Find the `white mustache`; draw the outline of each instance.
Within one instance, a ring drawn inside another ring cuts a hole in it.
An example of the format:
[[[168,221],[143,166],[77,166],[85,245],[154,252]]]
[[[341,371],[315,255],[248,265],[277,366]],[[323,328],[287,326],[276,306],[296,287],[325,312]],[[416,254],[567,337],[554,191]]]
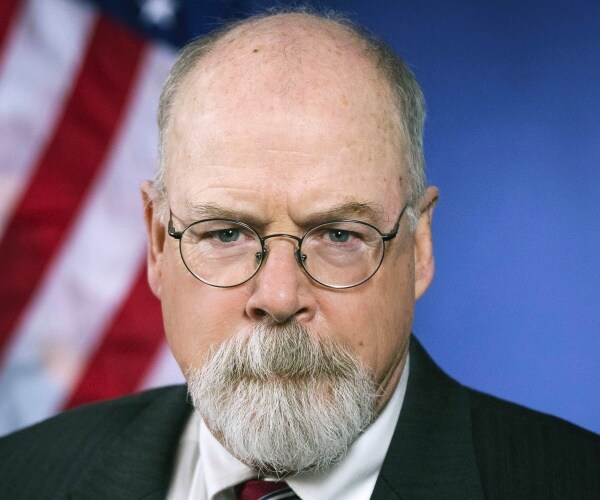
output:
[[[349,350],[330,340],[324,341],[315,339],[304,326],[296,322],[291,322],[284,325],[272,325],[261,324],[236,336],[213,352],[209,357],[215,362],[220,361],[230,366],[230,374],[237,378],[249,378],[264,379],[274,376],[301,377],[320,377],[325,375],[348,376],[348,365],[359,362]]]

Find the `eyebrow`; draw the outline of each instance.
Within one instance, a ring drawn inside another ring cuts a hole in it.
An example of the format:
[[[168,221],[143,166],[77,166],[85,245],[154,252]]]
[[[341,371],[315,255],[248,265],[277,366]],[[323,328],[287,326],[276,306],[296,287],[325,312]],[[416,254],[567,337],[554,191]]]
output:
[[[374,225],[388,222],[383,216],[384,210],[378,205],[372,203],[364,202],[350,201],[323,211],[310,214],[299,223],[299,227],[308,229],[317,225],[337,220],[350,219],[356,219],[371,223]],[[241,221],[257,228],[262,228],[265,224],[265,220],[249,213],[244,213],[226,208],[214,203],[199,203],[186,206],[185,213],[190,222],[205,219],[228,219]]]
[[[213,203],[202,203],[200,204],[191,204],[186,206],[185,211],[186,215],[192,220],[211,219],[211,218],[240,220],[240,213]]]
[[[383,215],[384,210],[373,203],[351,201],[324,211],[311,214],[307,219],[303,225],[308,225],[312,226],[336,220],[351,219],[356,219],[365,221],[374,224],[385,222]]]

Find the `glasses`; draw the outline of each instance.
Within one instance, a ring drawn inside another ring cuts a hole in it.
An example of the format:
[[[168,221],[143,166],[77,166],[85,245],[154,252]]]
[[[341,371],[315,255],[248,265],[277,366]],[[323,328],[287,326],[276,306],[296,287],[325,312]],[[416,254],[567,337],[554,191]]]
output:
[[[401,218],[408,205],[404,205],[391,232],[382,233],[370,223],[354,220],[337,220],[317,225],[300,237],[285,233],[279,233],[261,236],[249,225],[238,220],[210,218],[194,222],[181,231],[176,231],[173,224],[174,214],[170,211],[168,234],[179,241],[180,253],[184,264],[193,276],[207,285],[223,288],[235,287],[248,281],[258,272],[268,256],[267,240],[273,238],[292,238],[297,244],[294,253],[297,262],[311,279],[324,286],[337,289],[351,288],[360,285],[372,277],[380,267],[385,253],[385,242],[395,238],[399,229]]]

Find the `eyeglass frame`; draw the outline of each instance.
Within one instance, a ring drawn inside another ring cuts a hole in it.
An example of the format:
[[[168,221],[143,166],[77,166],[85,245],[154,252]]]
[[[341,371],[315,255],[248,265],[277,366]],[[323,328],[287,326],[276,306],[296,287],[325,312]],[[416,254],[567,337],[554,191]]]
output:
[[[291,238],[297,242],[297,246],[294,250],[294,255],[298,264],[307,276],[315,282],[325,287],[335,289],[348,289],[361,285],[373,277],[382,265],[385,255],[385,242],[394,239],[398,234],[402,217],[409,205],[407,202],[402,209],[392,230],[387,233],[383,233],[376,227],[368,222],[352,219],[338,219],[320,223],[310,228],[300,237],[286,233],[275,233],[262,236],[250,225],[240,220],[223,218],[216,218],[200,219],[189,224],[181,231],[174,230],[173,217],[182,220],[174,214],[169,205],[170,214],[167,229],[168,235],[179,241],[179,252],[183,263],[190,274],[203,283],[216,288],[232,288],[243,284],[251,280],[261,269],[268,256],[268,248],[264,243],[271,238],[282,237]],[[372,228],[380,235],[383,245],[381,258],[375,270],[367,277],[357,283],[350,285],[330,285],[322,282],[312,276],[305,266],[306,254],[301,254],[302,243],[307,235],[320,227],[338,223],[358,223]],[[250,277],[239,283],[232,285],[216,285],[203,279],[190,269],[184,257],[181,244],[184,233],[191,227],[197,224],[212,221],[221,221],[234,223],[248,229],[258,237],[262,251],[256,253],[259,264]]]

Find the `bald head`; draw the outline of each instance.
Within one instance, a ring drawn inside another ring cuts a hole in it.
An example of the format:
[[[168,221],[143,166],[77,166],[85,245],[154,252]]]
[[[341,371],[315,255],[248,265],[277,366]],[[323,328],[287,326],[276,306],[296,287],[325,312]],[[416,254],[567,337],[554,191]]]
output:
[[[302,128],[302,117],[308,114],[323,113],[323,121],[342,115],[348,126],[376,128],[377,136],[393,144],[408,198],[412,203],[421,194],[425,184],[423,169],[421,134],[424,116],[422,94],[409,69],[384,45],[367,37],[343,21],[302,13],[286,13],[252,18],[235,24],[193,42],[182,50],[163,89],[159,111],[159,124],[161,135],[160,167],[157,176],[156,190],[165,196],[165,172],[174,156],[168,153],[170,144],[179,144],[182,126],[193,127],[194,113],[213,114],[217,122],[231,128],[222,135],[234,138],[236,134],[252,132],[248,127],[256,116],[269,116],[275,131],[278,126],[276,114],[282,118],[280,125],[290,128],[289,123],[280,115],[295,114],[294,123]],[[374,130],[366,130],[366,136],[373,136]]]
[[[266,103],[290,105],[295,101],[299,105],[310,105],[317,95],[323,99],[363,84],[381,91],[388,87],[381,83],[377,70],[365,52],[364,43],[352,36],[345,27],[328,20],[302,14],[286,14],[256,20],[239,26],[226,34],[214,44],[211,51],[191,69],[185,81],[205,78],[209,89],[215,88],[214,92],[226,92],[226,99],[234,99],[238,102],[262,100]],[[380,100],[390,96],[381,95]]]

